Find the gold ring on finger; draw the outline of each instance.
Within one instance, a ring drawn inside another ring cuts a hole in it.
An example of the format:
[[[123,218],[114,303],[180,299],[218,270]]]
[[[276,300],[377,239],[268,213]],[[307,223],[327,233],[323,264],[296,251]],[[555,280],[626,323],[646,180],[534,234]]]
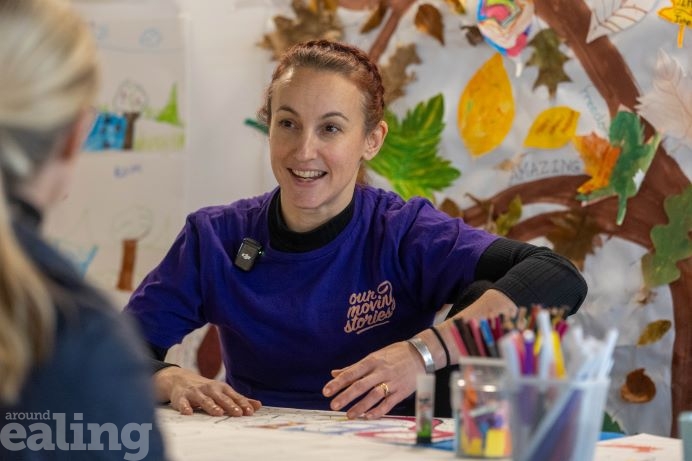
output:
[[[378,384],[378,388],[379,387],[383,390],[384,396],[382,397],[386,398],[390,393],[390,391],[388,386],[386,383],[382,382],[383,383]]]

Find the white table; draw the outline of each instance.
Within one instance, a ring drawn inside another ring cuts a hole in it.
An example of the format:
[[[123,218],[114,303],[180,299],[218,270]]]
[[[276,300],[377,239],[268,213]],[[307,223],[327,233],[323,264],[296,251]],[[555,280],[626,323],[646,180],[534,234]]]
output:
[[[264,407],[253,416],[237,418],[213,417],[200,413],[184,417],[171,408],[160,408],[157,412],[171,461],[214,461],[221,460],[248,461],[294,460],[307,461],[355,461],[458,460],[451,451],[435,448],[416,446],[414,442],[415,432],[411,430],[415,425],[412,420],[385,418],[375,421],[347,420],[342,412],[315,411]],[[599,442],[594,461],[682,461],[682,445],[680,440],[643,434],[636,436]],[[444,438],[454,431],[453,420],[442,419],[436,430],[436,437]]]

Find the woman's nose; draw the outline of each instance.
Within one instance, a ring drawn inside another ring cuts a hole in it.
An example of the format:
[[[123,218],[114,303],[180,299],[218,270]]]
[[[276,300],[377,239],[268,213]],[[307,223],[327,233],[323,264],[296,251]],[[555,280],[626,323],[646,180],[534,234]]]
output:
[[[307,133],[299,138],[299,142],[295,153],[296,157],[304,160],[309,159],[315,158],[318,146],[318,141],[314,135],[309,133]]]

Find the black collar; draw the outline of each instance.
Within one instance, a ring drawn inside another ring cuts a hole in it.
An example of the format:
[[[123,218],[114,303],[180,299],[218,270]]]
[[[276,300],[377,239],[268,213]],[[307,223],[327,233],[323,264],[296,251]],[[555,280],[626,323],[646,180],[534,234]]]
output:
[[[280,251],[296,253],[311,251],[324,246],[336,238],[345,228],[353,217],[354,211],[354,198],[346,208],[332,219],[313,230],[306,232],[295,232],[290,230],[287,226],[282,216],[280,202],[280,191],[278,191],[272,198],[269,208],[269,229],[270,241],[273,248]]]
[[[42,213],[34,206],[28,202],[14,195],[8,195],[8,201],[13,219],[18,222],[28,226],[37,230],[40,226],[42,221]]]

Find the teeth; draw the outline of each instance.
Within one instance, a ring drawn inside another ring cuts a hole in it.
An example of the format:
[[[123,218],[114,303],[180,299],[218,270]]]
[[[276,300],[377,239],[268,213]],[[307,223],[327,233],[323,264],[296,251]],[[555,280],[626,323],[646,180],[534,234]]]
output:
[[[297,176],[302,178],[307,179],[317,178],[322,176],[326,173],[320,171],[314,170],[291,170],[293,174]]]

